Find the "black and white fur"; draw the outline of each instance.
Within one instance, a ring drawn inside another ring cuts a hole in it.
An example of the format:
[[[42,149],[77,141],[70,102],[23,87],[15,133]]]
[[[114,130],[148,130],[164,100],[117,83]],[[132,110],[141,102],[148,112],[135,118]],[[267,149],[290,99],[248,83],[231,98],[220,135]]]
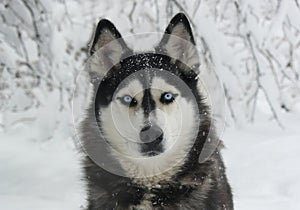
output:
[[[179,12],[171,21],[162,39],[153,52],[134,53],[126,44],[113,24],[107,20],[101,20],[98,24],[90,51],[91,57],[88,62],[91,80],[95,97],[91,100],[86,118],[81,125],[81,138],[84,143],[84,148],[89,154],[108,157],[127,176],[122,176],[105,170],[89,156],[85,157],[83,165],[85,172],[88,191],[88,210],[146,210],[150,209],[161,210],[174,210],[178,209],[187,210],[233,210],[231,190],[226,178],[224,165],[220,153],[221,143],[217,146],[210,157],[204,162],[199,163],[199,157],[207,138],[218,140],[213,131],[213,126],[209,108],[199,89],[197,74],[200,63],[190,25],[185,15]],[[156,143],[143,142],[143,136],[145,130],[155,137]],[[172,93],[175,102],[166,103],[162,97],[166,93]],[[130,105],[124,105],[123,97],[128,95],[136,100]],[[164,71],[176,76],[170,78]],[[141,74],[134,74],[141,70],[146,70]],[[181,82],[186,84],[186,88],[182,88]]]

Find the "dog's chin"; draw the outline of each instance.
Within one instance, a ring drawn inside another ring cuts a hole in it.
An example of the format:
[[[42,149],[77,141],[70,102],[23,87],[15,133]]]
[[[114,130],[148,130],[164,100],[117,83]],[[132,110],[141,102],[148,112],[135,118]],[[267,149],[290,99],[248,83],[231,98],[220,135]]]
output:
[[[163,146],[160,144],[161,145],[157,145],[153,147],[144,146],[144,144],[141,148],[141,151],[144,157],[152,157],[157,156],[164,152]]]

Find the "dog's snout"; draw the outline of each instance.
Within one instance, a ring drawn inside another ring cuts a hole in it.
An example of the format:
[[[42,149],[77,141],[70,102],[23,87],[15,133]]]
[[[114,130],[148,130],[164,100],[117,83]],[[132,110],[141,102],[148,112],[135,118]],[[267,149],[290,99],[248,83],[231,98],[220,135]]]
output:
[[[140,132],[140,138],[143,143],[148,144],[157,144],[161,143],[161,142],[163,138],[163,132],[161,128],[155,125],[146,125]]]

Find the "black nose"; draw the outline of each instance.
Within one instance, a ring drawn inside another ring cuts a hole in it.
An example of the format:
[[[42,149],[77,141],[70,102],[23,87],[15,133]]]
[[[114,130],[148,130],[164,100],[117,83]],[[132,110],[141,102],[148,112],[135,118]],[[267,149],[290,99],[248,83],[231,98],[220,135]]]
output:
[[[163,132],[161,128],[155,125],[147,125],[149,126],[145,126],[140,132],[140,140],[144,143],[149,146],[154,146],[154,147],[158,145],[162,142],[163,138]]]

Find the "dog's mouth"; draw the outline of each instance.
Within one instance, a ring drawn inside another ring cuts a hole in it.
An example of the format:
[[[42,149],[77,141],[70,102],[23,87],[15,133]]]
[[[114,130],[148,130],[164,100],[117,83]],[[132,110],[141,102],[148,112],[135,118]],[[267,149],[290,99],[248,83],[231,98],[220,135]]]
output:
[[[144,153],[146,156],[151,157],[158,155],[162,153],[162,151],[155,151],[154,150]]]
[[[141,151],[145,156],[152,157],[161,154],[163,151],[163,147],[162,143],[163,139],[163,135],[161,135],[158,137],[153,141],[141,144]]]

